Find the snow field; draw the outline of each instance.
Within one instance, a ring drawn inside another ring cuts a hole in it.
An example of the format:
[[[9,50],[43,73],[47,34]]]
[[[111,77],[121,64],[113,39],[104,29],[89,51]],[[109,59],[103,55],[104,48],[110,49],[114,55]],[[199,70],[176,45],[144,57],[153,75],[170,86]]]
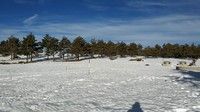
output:
[[[161,64],[165,59],[157,58],[159,59],[147,59],[143,62],[136,62],[128,61],[130,58],[122,58],[117,60],[101,59],[93,59],[89,61],[85,60],[80,62],[42,62],[26,64],[0,65],[0,111],[23,112],[31,111],[66,112],[125,112],[130,109],[135,102],[139,102],[143,111],[148,112],[191,112],[200,110],[200,90],[198,87],[194,87],[189,83],[182,83],[175,80],[180,80],[185,77],[190,77],[179,72],[174,69],[179,60],[177,59],[166,59],[172,61],[172,67],[162,67]],[[151,66],[144,66],[148,63]]]

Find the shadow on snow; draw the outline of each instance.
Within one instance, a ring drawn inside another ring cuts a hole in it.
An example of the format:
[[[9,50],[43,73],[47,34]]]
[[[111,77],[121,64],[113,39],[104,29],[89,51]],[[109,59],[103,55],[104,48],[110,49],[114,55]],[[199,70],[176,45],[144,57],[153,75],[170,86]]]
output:
[[[136,103],[131,106],[133,107],[126,112],[143,112],[142,108],[140,107],[140,103],[138,102],[134,102]]]
[[[200,86],[200,72],[188,71],[180,71],[178,72],[182,74],[182,76],[166,76],[169,77],[175,81],[179,82],[180,83],[184,83],[191,84],[192,87],[196,87],[199,88]]]
[[[192,86],[196,87],[200,87],[200,72],[186,71],[182,71],[183,75],[190,76],[188,77],[184,77],[181,79],[177,81],[179,81],[183,83],[188,83],[192,84]]]

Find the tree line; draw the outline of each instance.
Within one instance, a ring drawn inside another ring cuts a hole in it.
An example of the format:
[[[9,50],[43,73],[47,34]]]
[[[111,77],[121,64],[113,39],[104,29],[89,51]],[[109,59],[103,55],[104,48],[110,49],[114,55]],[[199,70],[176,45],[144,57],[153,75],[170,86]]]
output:
[[[141,55],[151,57],[155,57],[176,58],[199,58],[200,56],[200,45],[190,44],[192,45],[186,44],[182,45],[178,44],[172,44],[168,43],[161,46],[157,44],[156,45],[152,47],[148,46],[149,47],[144,47],[140,44],[137,44],[133,42],[129,44],[124,43],[123,41],[115,43],[111,41],[105,42],[107,41],[93,39],[89,42],[87,42],[84,38],[80,36],[76,37],[73,41],[71,41],[66,37],[64,37],[60,40],[47,34],[42,38],[42,41],[37,41],[35,36],[31,33],[25,37],[21,40],[17,37],[11,36],[6,40],[4,40],[0,42],[0,52],[3,56],[7,56],[9,55],[11,56],[11,60],[16,58],[18,54],[19,55],[25,55],[26,57],[27,62],[29,61],[28,60],[32,61],[34,55],[44,50],[45,48],[45,54],[49,59],[49,56],[53,56],[53,60],[54,58],[56,53],[60,53],[60,58],[64,59],[64,54],[69,53],[75,55],[75,56],[78,61],[80,56],[89,56],[94,59],[94,55],[98,55],[100,57],[110,57],[118,55],[121,57],[130,56],[134,56]]]

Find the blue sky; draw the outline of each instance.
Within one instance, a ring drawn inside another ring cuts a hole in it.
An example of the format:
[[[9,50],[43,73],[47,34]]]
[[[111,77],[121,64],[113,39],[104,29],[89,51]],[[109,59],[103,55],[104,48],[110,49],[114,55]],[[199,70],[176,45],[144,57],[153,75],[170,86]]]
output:
[[[5,39],[11,35],[17,36],[19,39],[26,35],[30,32],[32,32],[36,35],[38,40],[39,40],[47,33],[58,38],[62,38],[63,36],[67,36],[68,38],[73,39],[79,35],[85,37],[88,41],[92,38],[102,39],[107,40],[131,42],[138,42],[147,45],[151,45],[157,43],[164,43],[168,42],[177,43],[195,43],[200,44],[200,34],[200,0],[0,0],[0,40]]]

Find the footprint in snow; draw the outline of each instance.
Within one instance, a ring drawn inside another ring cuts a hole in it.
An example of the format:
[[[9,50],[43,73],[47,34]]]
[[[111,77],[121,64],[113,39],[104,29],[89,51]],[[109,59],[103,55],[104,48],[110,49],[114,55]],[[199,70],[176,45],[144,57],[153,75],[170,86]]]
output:
[[[55,90],[53,91],[57,93],[58,91],[59,90]]]
[[[199,96],[200,94],[197,92],[193,92],[189,94],[188,97],[193,97],[194,98]]]
[[[191,91],[186,91],[184,92],[189,93]]]
[[[177,85],[179,83],[176,82],[173,84]]]
[[[113,84],[110,83],[104,83],[104,85],[109,86]]]
[[[198,106],[194,106],[191,108],[195,109],[199,109],[200,111],[200,105]]]
[[[44,97],[43,100],[46,100],[48,98]]]
[[[34,111],[38,108],[37,107],[36,105],[31,105],[29,108]]]
[[[178,109],[173,109],[174,112],[186,112],[190,109],[180,108],[176,108]]]
[[[122,81],[119,83],[126,84],[126,81]]]
[[[88,87],[92,87],[92,85],[88,85]]]
[[[129,81],[131,81],[131,79],[126,80]]]
[[[85,81],[85,79],[77,79],[78,83],[79,82]]]
[[[186,88],[181,87],[182,90]]]

